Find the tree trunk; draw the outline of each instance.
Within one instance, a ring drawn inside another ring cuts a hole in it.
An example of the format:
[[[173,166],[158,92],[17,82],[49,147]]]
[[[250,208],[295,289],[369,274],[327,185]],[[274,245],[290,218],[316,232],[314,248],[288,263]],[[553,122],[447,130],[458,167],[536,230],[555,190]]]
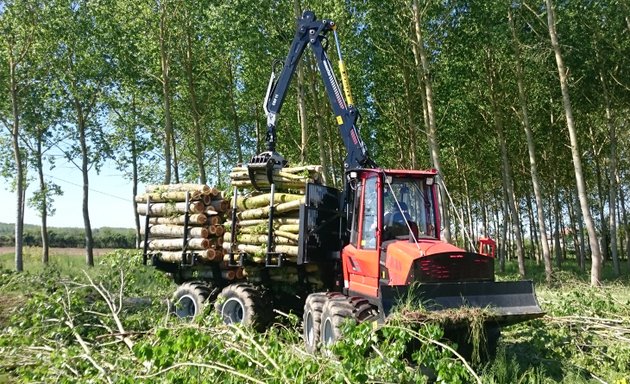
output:
[[[134,134],[131,139],[131,149],[132,171],[132,196],[137,196],[138,192],[138,161],[137,157],[138,153]],[[137,212],[138,203],[134,199],[132,199],[134,220],[135,229],[136,237],[136,247],[139,248],[141,240],[140,229],[140,220],[139,215]]]
[[[623,223],[626,245],[626,253],[628,269],[630,272],[630,224],[628,220],[628,217],[625,204],[625,195],[622,188],[618,188],[619,195],[619,199],[623,221]],[[617,185],[619,183],[619,176],[617,173],[616,178]]]
[[[19,92],[16,71],[16,63],[13,57],[13,47],[9,45],[9,65],[10,87],[12,115],[13,119],[12,130],[12,141],[14,158],[16,169],[16,213],[15,236],[15,267],[17,272],[23,272],[23,236],[24,214],[25,178],[25,173],[21,150],[19,145],[20,123],[20,119],[18,101]]]
[[[537,208],[536,212],[543,262],[544,260],[546,281],[550,283],[552,275],[552,265],[551,261],[543,210],[543,202],[537,168],[535,144],[529,118],[527,94],[525,90],[524,84],[520,50],[520,42],[517,36],[512,17],[511,8],[508,8],[508,17],[514,42],[515,58],[515,66],[517,83],[519,95],[519,101],[521,108],[521,117],[526,136],[530,165],[530,174]]]
[[[502,246],[500,247],[499,258],[500,272],[505,272],[505,264],[507,248],[507,232],[508,222],[507,215],[509,210],[509,206],[507,194],[507,190],[503,189],[503,212],[502,216],[503,222],[501,226],[501,242]]]
[[[236,148],[237,159],[238,163],[243,163],[243,157],[241,145],[240,125],[237,108],[237,104],[235,92],[236,88],[235,76],[233,72],[233,67],[231,59],[228,59],[227,64],[227,68],[230,85],[229,90],[229,95],[231,103],[232,121],[232,126],[234,137],[234,143]]]
[[[577,132],[575,126],[569,92],[567,73],[562,57],[555,26],[555,20],[552,0],[546,0],[547,13],[549,34],[557,65],[564,107],[570,139],[572,156],[580,206],[588,234],[590,248],[592,253],[591,274],[591,285],[598,286],[601,284],[601,272],[602,268],[601,255],[595,227],[591,214],[587,194],[586,187],[583,175],[581,160],[578,144]]]
[[[203,148],[201,128],[200,115],[197,102],[196,91],[193,72],[194,72],[194,61],[192,49],[192,39],[191,34],[194,33],[190,24],[186,30],[186,48],[184,66],[189,96],[189,104],[194,134],[195,148],[195,161],[197,165],[197,170],[199,177],[199,183],[203,184],[207,184],[207,179],[204,162],[205,158]]]
[[[596,147],[599,140],[595,136],[591,125],[589,125],[589,134],[591,139],[595,168],[597,191],[597,198],[598,204],[597,209],[600,218],[601,232],[600,248],[602,256],[601,260],[603,265],[609,260],[608,249],[608,230],[605,218],[605,199],[603,189],[602,174],[601,159],[600,161],[601,150]]]
[[[408,155],[411,161],[409,165],[411,169],[417,169],[416,138],[416,131],[418,130],[415,124],[415,110],[412,106],[412,101],[415,99],[411,91],[410,77],[407,68],[403,68],[403,75],[405,94],[406,117],[408,130],[408,139],[406,143],[408,147]]]
[[[417,48],[414,52],[416,55],[416,64],[420,60],[422,77],[426,98],[428,123],[427,138],[433,166],[438,172],[444,181],[444,175],[441,170],[441,166],[439,150],[439,144],[437,140],[437,131],[435,117],[432,85],[429,64],[424,47],[424,40],[422,35],[421,18],[417,0],[413,0],[412,7],[416,40],[415,44]],[[444,192],[442,187],[438,196],[439,200],[439,206],[442,213],[444,225],[443,236],[447,242],[451,242],[450,225],[450,220],[446,208]]]
[[[85,114],[79,100],[75,98],[74,102],[77,115],[77,127],[79,131],[79,138],[81,154],[81,169],[83,184],[83,188],[82,209],[84,225],[85,236],[86,264],[89,266],[94,266],[93,245],[94,247],[89,211],[89,178],[88,174],[89,170],[89,155],[86,136],[87,124],[85,120]]]
[[[176,183],[180,183],[179,172],[179,168],[177,154],[177,149],[175,133],[174,131],[171,136],[172,142],[173,165],[174,181]]]
[[[562,260],[561,252],[560,235],[561,237],[560,228],[560,221],[561,216],[559,198],[559,190],[557,187],[557,182],[554,177],[554,183],[553,181],[554,189],[554,198],[553,202],[554,212],[554,251],[556,263],[556,267],[559,269],[561,268]]]
[[[170,61],[167,49],[167,12],[165,4],[168,0],[161,0],[159,4],[160,9],[159,40],[162,91],[164,111],[164,153],[165,171],[163,184],[171,184],[171,145],[173,132],[171,110],[170,69]]]
[[[580,267],[583,272],[585,268],[584,263],[584,257],[578,234],[578,229],[576,225],[576,216],[573,204],[573,200],[571,194],[567,192],[567,196],[568,200],[567,204],[568,212],[570,223],[570,227],[572,231],[572,235],[576,258],[577,263]]]
[[[40,188],[41,194],[41,208],[40,212],[41,218],[41,229],[42,251],[42,263],[46,266],[49,262],[49,240],[47,224],[48,204],[47,198],[48,196],[48,189],[44,178],[42,156],[42,137],[41,135],[37,138],[36,157],[36,163]]]
[[[539,265],[540,263],[541,257],[539,257],[539,253],[537,252],[538,238],[534,216],[531,195],[528,195],[526,200],[527,206],[529,226],[531,237],[532,254],[532,258],[536,260],[536,264]]]
[[[617,203],[616,199],[617,193],[616,170],[617,158],[616,147],[617,143],[616,132],[616,128],[613,121],[608,90],[603,73],[600,72],[600,76],[605,104],[605,109],[606,123],[608,127],[610,144],[609,173],[609,178],[610,182],[609,189],[609,218],[610,240],[610,244],[613,263],[613,271],[615,276],[620,276],[620,266],[617,241],[617,211],[616,213]]]
[[[515,196],[511,165],[508,156],[507,142],[504,135],[503,119],[499,108],[495,86],[496,80],[496,76],[494,68],[490,58],[491,53],[487,50],[488,60],[488,80],[493,118],[501,152],[501,157],[503,173],[502,179],[503,187],[507,194],[509,210],[516,244],[519,273],[521,277],[525,277],[524,254],[524,248],[520,228],[521,228],[517,202]]]

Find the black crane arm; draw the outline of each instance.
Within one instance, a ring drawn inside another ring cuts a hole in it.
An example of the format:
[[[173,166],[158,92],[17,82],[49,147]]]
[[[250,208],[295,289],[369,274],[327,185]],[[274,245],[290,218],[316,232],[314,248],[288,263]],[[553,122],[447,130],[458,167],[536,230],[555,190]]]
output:
[[[335,36],[340,62],[340,68],[345,91],[348,103],[344,98],[323,44],[327,39],[327,33],[335,30],[335,22],[328,20],[317,20],[313,12],[306,10],[298,21],[297,30],[281,71],[277,78],[273,70],[264,102],[264,106],[267,117],[267,158],[279,155],[275,152],[276,136],[276,119],[282,107],[291,81],[305,49],[309,45],[316,59],[319,72],[324,83],[328,98],[334,113],[347,153],[344,165],[347,169],[362,167],[375,167],[375,163],[370,158],[366,147],[356,127],[356,123],[359,117],[359,113],[352,104],[352,100],[338,42]],[[284,161],[281,156],[275,162]]]

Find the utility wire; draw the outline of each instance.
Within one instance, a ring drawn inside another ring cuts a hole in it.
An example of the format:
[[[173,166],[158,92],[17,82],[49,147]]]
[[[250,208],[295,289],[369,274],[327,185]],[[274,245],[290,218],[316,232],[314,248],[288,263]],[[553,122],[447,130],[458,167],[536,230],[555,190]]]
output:
[[[129,199],[106,192],[105,192],[88,187],[89,190],[93,192],[97,193],[110,197],[121,200],[126,202],[130,202],[130,200]],[[44,176],[63,182],[68,184],[82,188],[83,188],[83,185],[79,184],[66,180],[62,179],[58,177],[47,174],[44,174]]]

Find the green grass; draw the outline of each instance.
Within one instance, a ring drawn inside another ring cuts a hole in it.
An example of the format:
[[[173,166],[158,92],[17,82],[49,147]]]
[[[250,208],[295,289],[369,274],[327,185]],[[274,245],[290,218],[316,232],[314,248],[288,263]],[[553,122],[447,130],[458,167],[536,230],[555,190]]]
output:
[[[234,383],[262,381],[275,383],[346,382],[425,382],[429,371],[440,383],[474,383],[474,376],[451,352],[435,343],[444,332],[437,324],[427,324],[415,330],[394,322],[376,332],[367,322],[359,326],[348,326],[346,340],[334,347],[335,357],[306,355],[301,339],[300,319],[292,315],[280,318],[278,323],[265,333],[225,326],[208,307],[205,317],[192,324],[165,317],[164,299],[170,296],[174,286],[163,273],[142,265],[139,251],[117,251],[96,258],[97,266],[84,273],[84,258],[80,250],[68,250],[51,256],[51,265],[45,269],[39,265],[40,249],[29,249],[25,254],[26,274],[0,270],[0,372],[0,382],[106,382],[108,377],[114,382],[219,382]],[[497,357],[488,364],[472,366],[483,383],[601,383],[629,384],[630,380],[630,286],[628,276],[613,278],[610,263],[605,268],[603,288],[590,288],[588,277],[568,260],[550,285],[544,283],[544,268],[527,263],[528,276],[534,279],[539,300],[547,317],[503,329]],[[90,285],[90,277],[98,287],[106,288],[116,300],[120,291],[124,297],[151,297],[152,304],[145,307],[122,307],[118,316],[133,345],[132,350],[116,340],[116,322],[95,287]],[[13,268],[13,253],[2,253],[0,257],[0,266]],[[506,273],[500,275],[500,279],[516,279],[516,265],[508,264]],[[76,336],[85,341],[95,364],[91,363]],[[406,349],[410,343],[417,345],[413,352]],[[121,270],[125,278],[121,286]]]
[[[77,274],[86,268],[85,255],[85,250],[81,248],[51,248],[49,252],[49,267],[54,267],[64,271],[68,274]],[[23,247],[23,261],[24,271],[31,273],[40,273],[47,267],[41,262],[42,254],[42,247]],[[0,269],[15,270],[15,253],[13,248],[5,247],[0,248]],[[97,249],[94,251],[96,259],[100,255],[112,250],[103,250]]]

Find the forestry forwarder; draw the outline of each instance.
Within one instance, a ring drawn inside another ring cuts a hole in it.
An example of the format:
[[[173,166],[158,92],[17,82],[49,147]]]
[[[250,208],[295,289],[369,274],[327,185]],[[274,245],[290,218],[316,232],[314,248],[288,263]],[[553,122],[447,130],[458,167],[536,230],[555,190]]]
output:
[[[542,316],[531,281],[494,282],[494,242],[483,239],[478,253],[469,252],[440,241],[440,220],[436,170],[387,170],[379,168],[371,159],[356,127],[359,114],[353,105],[347,73],[341,54],[335,23],[329,20],[317,20],[313,12],[305,11],[298,21],[297,30],[279,76],[272,73],[264,103],[267,119],[267,151],[252,158],[249,165],[251,177],[256,168],[266,167],[272,194],[274,190],[272,171],[286,165],[284,158],[275,152],[276,136],[276,117],[282,106],[292,77],[308,44],[312,50],[346,149],[344,191],[313,184],[308,185],[305,204],[300,209],[300,248],[298,264],[333,262],[335,275],[327,292],[313,292],[306,297],[303,318],[304,337],[308,351],[315,351],[320,343],[330,345],[340,337],[340,325],[347,319],[359,322],[370,318],[383,322],[401,298],[411,295],[422,300],[426,309],[433,310],[470,306],[489,309],[492,315],[485,320],[491,329]],[[326,53],[327,36],[331,31],[334,37],[343,87],[342,93]],[[273,245],[268,243],[269,257],[278,257],[272,251]],[[498,337],[498,331],[488,337]],[[274,230],[269,224],[269,234]]]
[[[499,336],[499,327],[542,316],[531,281],[494,282],[494,242],[486,239],[478,253],[468,252],[440,240],[440,214],[438,208],[437,172],[433,170],[389,170],[378,168],[371,159],[355,125],[360,114],[354,107],[334,23],[329,20],[317,20],[313,12],[305,11],[300,19],[289,53],[278,76],[272,71],[264,105],[267,116],[267,151],[253,157],[248,165],[250,179],[258,190],[254,173],[264,172],[269,182],[270,204],[265,261],[261,281],[253,282],[246,276],[236,282],[223,279],[216,266],[168,263],[152,257],[154,266],[172,274],[179,286],[174,295],[174,311],[180,316],[198,315],[202,305],[212,303],[227,323],[246,323],[263,330],[272,321],[274,308],[299,311],[303,308],[303,328],[307,351],[314,352],[320,344],[330,345],[341,337],[341,324],[347,320],[359,322],[371,320],[383,323],[396,305],[409,296],[420,299],[427,310],[467,307],[488,308],[492,315],[486,318],[488,346],[493,349]],[[287,161],[275,151],[276,137],[276,117],[282,106],[292,77],[307,45],[312,49],[346,149],[344,187],[342,191],[318,184],[307,184],[304,204],[299,208],[298,256],[292,263],[284,254],[274,251],[274,171],[286,167]],[[297,267],[298,283],[277,288],[270,279],[271,273],[287,266]],[[326,53],[327,37],[331,31],[334,36],[344,88],[342,93]],[[227,263],[229,267],[247,267],[255,255],[230,251]],[[305,276],[310,264],[317,266],[324,289],[315,290]],[[237,188],[234,188],[231,245],[237,245],[236,210]],[[145,263],[149,255],[145,247]]]

